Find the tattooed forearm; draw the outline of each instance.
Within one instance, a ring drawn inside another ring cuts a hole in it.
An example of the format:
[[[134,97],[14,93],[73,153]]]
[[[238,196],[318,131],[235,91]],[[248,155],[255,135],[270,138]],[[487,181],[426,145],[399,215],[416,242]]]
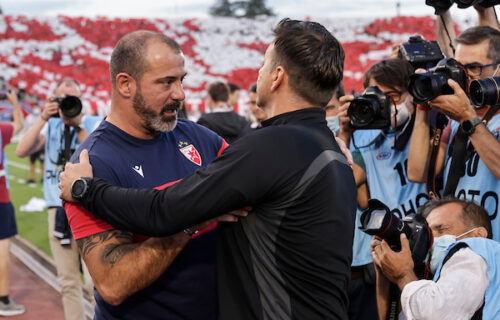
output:
[[[137,246],[134,244],[109,244],[107,245],[106,245],[101,255],[101,262],[104,264],[109,264],[113,265],[129,252],[134,250]]]
[[[131,242],[133,241],[132,234],[128,232],[117,230],[113,230],[109,231],[106,231],[80,239],[76,240],[80,253],[84,258],[97,246],[114,238],[124,240]]]

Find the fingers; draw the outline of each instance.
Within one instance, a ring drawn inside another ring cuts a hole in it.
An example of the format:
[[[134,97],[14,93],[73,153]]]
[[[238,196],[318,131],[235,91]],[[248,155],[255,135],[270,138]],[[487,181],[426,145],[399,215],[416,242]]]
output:
[[[87,149],[83,149],[85,150],[82,150],[79,157],[80,163],[84,164],[88,164],[90,165],[89,157]]]
[[[236,222],[238,221],[238,217],[232,214],[226,214],[219,216],[217,219],[217,221],[222,222]]]
[[[409,240],[407,238],[405,233],[402,233],[400,236],[401,245],[402,249],[402,251],[410,251]]]

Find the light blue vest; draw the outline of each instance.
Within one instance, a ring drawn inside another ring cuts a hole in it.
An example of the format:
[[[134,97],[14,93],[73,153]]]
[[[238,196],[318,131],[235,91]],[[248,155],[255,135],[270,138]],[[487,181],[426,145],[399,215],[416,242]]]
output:
[[[457,186],[455,195],[457,198],[475,201],[478,204],[485,208],[489,214],[492,225],[493,240],[500,241],[500,219],[498,218],[500,187],[500,180],[496,178],[486,166],[475,150],[473,156],[467,160],[465,174],[459,181]],[[489,122],[487,126],[488,130],[500,141],[500,115],[496,115]],[[453,121],[451,125],[452,129],[449,146],[451,145],[451,141],[458,129],[460,123]],[[447,179],[451,163],[451,158],[448,149],[445,171],[445,179]]]
[[[408,142],[403,152],[393,149],[394,143],[395,133],[386,133],[386,137],[379,137],[375,143],[368,147],[358,149],[362,156],[366,166],[367,181],[370,194],[370,198],[374,198],[378,199],[387,205],[391,211],[401,218],[411,213],[416,213],[418,207],[427,202],[428,197],[425,191],[425,183],[413,183],[408,180],[406,172],[409,144]],[[359,130],[354,132],[354,138],[358,147],[367,145],[373,141],[382,132],[379,130]],[[354,147],[352,141],[350,146]]]
[[[64,125],[61,118],[50,118],[48,124],[45,146],[44,177],[44,181],[43,185],[44,189],[44,196],[48,207],[62,206],[62,202],[59,198],[60,191],[58,187],[60,173],[62,168],[57,163],[59,155],[64,150],[64,142],[62,138],[64,135]],[[84,116],[82,122],[85,128],[89,134],[96,128],[102,119],[100,116]],[[72,136],[71,149],[76,149],[79,144],[76,132]],[[71,128],[71,132],[73,133],[73,128]]]
[[[395,133],[386,133],[385,136],[381,136],[381,130],[356,130],[353,135],[357,147],[362,147],[367,145],[377,139],[375,143],[367,147],[356,149],[351,139],[351,151],[360,153],[365,164],[370,198],[374,198],[378,199],[387,205],[391,210],[391,212],[402,218],[408,214],[417,212],[417,208],[427,202],[428,198],[425,192],[425,183],[413,183],[408,180],[406,172],[409,145],[409,141],[403,151],[393,150]],[[372,237],[357,229],[360,224],[359,218],[362,211],[358,210],[356,217],[356,225],[353,248],[353,266],[363,265],[372,262],[369,245]],[[398,134],[402,133],[398,130]]]
[[[462,242],[467,244],[471,250],[482,257],[487,262],[487,271],[489,282],[485,295],[485,302],[483,310],[483,319],[500,319],[500,243],[489,239],[483,238],[475,237],[473,238],[468,238],[460,240],[450,245],[447,250],[446,256],[451,249],[458,243]],[[438,266],[433,280],[437,282],[441,270],[443,265],[443,261],[441,261]]]

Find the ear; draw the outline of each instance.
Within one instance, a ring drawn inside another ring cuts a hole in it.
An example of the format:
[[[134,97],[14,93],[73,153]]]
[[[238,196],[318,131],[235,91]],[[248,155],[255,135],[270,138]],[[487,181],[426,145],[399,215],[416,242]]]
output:
[[[125,73],[119,73],[116,77],[116,88],[120,95],[121,95],[126,98],[130,98],[135,95],[136,88],[136,84],[135,81],[129,74]]]
[[[271,92],[276,91],[280,86],[284,84],[286,75],[286,71],[285,70],[282,66],[277,66],[279,67],[276,67],[271,76],[272,78],[271,89],[270,87]]]
[[[479,227],[475,230],[474,230],[473,234],[477,237],[487,238],[488,237],[488,233],[485,227]]]

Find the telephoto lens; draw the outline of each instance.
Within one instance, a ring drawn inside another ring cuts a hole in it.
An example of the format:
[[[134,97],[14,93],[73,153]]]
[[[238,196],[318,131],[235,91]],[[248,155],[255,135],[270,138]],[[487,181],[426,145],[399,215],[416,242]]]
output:
[[[469,92],[470,98],[473,104],[478,107],[491,106],[500,104],[500,77],[489,77],[491,78],[480,79],[471,81],[469,88]]]

